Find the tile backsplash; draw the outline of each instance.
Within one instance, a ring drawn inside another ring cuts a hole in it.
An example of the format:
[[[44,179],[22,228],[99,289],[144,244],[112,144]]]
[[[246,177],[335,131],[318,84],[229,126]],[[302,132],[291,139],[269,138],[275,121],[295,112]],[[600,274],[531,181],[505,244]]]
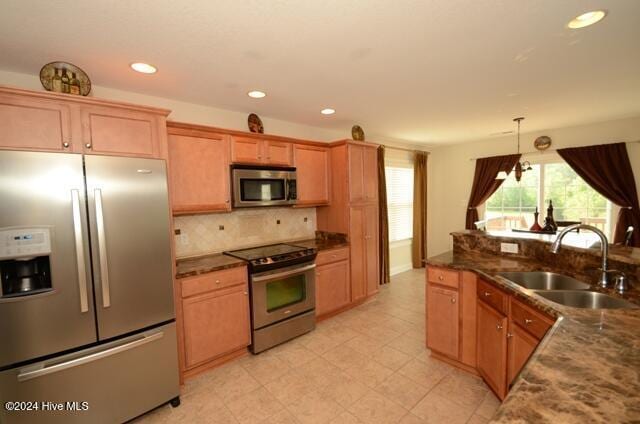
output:
[[[174,218],[174,226],[176,230],[180,230],[180,235],[175,235],[176,257],[181,258],[216,253],[228,250],[255,246],[286,241],[315,238],[316,224],[316,208],[289,208],[267,208],[238,210],[228,213],[180,216]]]

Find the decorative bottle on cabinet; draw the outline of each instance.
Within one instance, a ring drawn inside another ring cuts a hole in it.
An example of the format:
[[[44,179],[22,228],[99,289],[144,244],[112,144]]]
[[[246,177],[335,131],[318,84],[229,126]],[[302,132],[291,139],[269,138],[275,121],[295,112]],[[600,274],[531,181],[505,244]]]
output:
[[[80,83],[76,76],[76,72],[73,72],[72,75],[70,82],[69,90],[70,94],[79,95],[81,94]]]
[[[62,92],[62,79],[60,74],[61,70],[56,68],[55,70],[54,68],[54,75],[52,79],[52,91],[57,92]]]
[[[65,93],[70,93],[70,80],[66,69],[64,69],[62,75],[61,79],[62,85],[62,92]]]

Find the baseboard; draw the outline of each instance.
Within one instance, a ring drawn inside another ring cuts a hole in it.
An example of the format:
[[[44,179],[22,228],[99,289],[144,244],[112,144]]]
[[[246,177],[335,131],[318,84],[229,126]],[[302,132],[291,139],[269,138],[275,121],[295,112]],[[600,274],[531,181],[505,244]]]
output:
[[[404,272],[411,270],[413,267],[411,263],[406,263],[408,264],[404,264],[390,268],[390,274],[391,276]]]
[[[229,353],[217,358],[196,366],[190,369],[183,371],[182,375],[184,380],[187,380],[210,369],[218,367],[228,362],[249,354],[249,350],[245,347]]]

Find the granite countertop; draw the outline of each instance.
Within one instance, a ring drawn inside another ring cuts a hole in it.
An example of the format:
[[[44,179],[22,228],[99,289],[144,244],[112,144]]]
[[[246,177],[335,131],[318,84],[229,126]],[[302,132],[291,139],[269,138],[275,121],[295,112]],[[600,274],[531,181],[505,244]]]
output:
[[[213,254],[190,258],[178,259],[176,269],[176,278],[181,278],[246,265],[244,260],[225,255],[221,253]],[[315,248],[319,251],[348,246],[348,242],[343,238],[317,238],[290,242],[287,242],[287,244],[308,248]]]
[[[566,423],[605,422],[640,422],[640,309],[627,309],[591,310],[566,307],[549,301],[497,275],[500,271],[552,271],[568,274],[567,269],[553,269],[539,262],[520,258],[509,258],[481,253],[461,252],[450,252],[427,259],[426,264],[473,271],[516,297],[557,318],[556,323],[543,339],[516,381],[509,394],[490,422],[501,423],[559,422]],[[623,297],[640,304],[638,289]],[[584,281],[592,282],[591,278],[585,276]]]

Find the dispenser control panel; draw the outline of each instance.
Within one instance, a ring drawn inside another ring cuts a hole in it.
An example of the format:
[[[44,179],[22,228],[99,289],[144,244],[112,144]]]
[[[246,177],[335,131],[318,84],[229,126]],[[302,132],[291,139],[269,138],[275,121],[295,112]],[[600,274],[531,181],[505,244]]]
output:
[[[0,229],[0,260],[24,257],[30,257],[51,255],[51,237],[49,228],[36,227],[34,228],[20,228]]]

